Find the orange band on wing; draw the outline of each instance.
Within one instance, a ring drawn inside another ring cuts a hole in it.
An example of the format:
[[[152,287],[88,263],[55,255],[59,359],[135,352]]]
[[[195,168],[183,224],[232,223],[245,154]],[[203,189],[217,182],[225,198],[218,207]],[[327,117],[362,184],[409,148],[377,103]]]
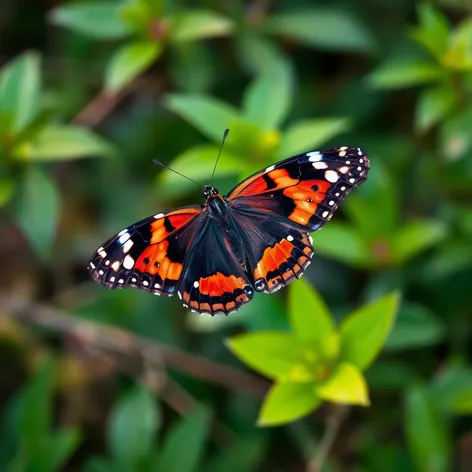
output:
[[[199,293],[213,297],[221,296],[225,293],[231,293],[238,289],[243,289],[243,287],[247,285],[243,278],[237,277],[233,275],[229,276],[226,276],[219,272],[215,274],[204,278],[202,276],[199,280]]]
[[[266,278],[268,273],[278,270],[281,265],[289,260],[293,249],[294,249],[294,245],[284,238],[281,242],[272,247],[268,247],[265,251],[254,272],[255,279]]]
[[[200,211],[196,209],[183,209],[181,210],[177,210],[161,217],[151,223],[152,236],[150,244],[155,244],[160,242],[171,234],[177,229],[181,228],[185,224],[195,217]],[[169,223],[173,229],[169,231]],[[167,226],[165,225],[167,220]]]
[[[261,176],[265,174],[263,173],[258,174],[252,178],[254,179],[242,182],[243,188],[234,190],[231,195],[231,199],[238,196],[253,195],[266,192],[267,191],[271,191],[295,185],[300,181],[291,177],[286,169],[280,168],[281,169],[276,169],[267,173],[265,176],[273,181],[274,185],[269,187],[267,181]]]

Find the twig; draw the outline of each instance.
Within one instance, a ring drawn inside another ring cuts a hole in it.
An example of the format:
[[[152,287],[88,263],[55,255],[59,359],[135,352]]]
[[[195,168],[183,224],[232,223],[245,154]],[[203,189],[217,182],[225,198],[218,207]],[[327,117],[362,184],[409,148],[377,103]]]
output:
[[[213,384],[222,386],[234,391],[241,391],[260,397],[266,393],[269,384],[264,380],[234,368],[217,363],[200,356],[177,349],[173,347],[138,336],[121,329],[92,322],[77,318],[51,306],[0,294],[0,316],[10,315],[23,320],[70,336],[74,336],[83,342],[102,350],[126,353],[130,352],[139,354],[144,361],[154,365],[161,363]]]
[[[307,468],[307,472],[321,472],[323,466],[334,443],[341,424],[346,417],[349,411],[349,407],[342,405],[335,405],[333,411],[328,417],[324,434],[319,445],[317,453],[313,460],[308,463]]]

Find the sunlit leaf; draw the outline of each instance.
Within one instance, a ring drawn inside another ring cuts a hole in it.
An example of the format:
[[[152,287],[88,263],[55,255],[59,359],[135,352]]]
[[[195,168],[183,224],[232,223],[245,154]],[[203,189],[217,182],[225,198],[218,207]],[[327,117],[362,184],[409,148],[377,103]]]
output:
[[[419,59],[409,60],[398,58],[385,63],[368,76],[368,81],[372,87],[382,89],[388,89],[405,88],[435,82],[443,78],[444,72],[440,66],[432,62],[426,62]]]
[[[423,91],[420,96],[416,106],[416,115],[415,119],[417,128],[422,131],[426,131],[436,124],[441,122],[453,110],[456,100],[452,90],[450,88],[442,87],[438,87],[436,88],[428,89]]]
[[[334,325],[332,317],[326,305],[317,291],[304,280],[301,280],[295,284],[292,284],[289,289],[289,314],[291,326],[294,333],[298,338],[310,341],[317,346],[326,358],[331,359],[337,355],[339,348],[339,340]]]
[[[409,221],[394,234],[391,240],[391,245],[394,259],[399,263],[403,263],[419,253],[443,240],[447,234],[447,229],[443,223],[438,221],[420,220]]]
[[[118,6],[117,2],[105,1],[107,2],[85,2],[58,6],[51,11],[48,18],[51,23],[68,28],[74,31],[99,39],[119,39],[127,36],[132,33],[125,23],[119,18]]]
[[[44,437],[42,444],[40,457],[41,457],[42,466],[41,470],[49,472],[53,472],[62,470],[66,463],[79,446],[80,442],[80,436],[78,428],[64,428],[48,436]]]
[[[192,11],[187,11],[179,15],[175,18],[172,26],[171,41],[189,41],[212,37],[225,36],[231,33],[234,26],[231,20],[223,16],[210,11],[202,10],[196,10]]]
[[[160,425],[160,417],[157,405],[156,400],[148,389],[142,386],[137,386],[119,401],[111,415],[109,423],[109,440],[111,451],[115,459],[130,467],[135,467],[142,458],[151,451],[155,438],[156,432]]]
[[[316,394],[313,385],[309,383],[294,383],[286,381],[274,384],[265,397],[257,422],[258,426],[274,426],[292,422],[306,415],[315,409],[321,402],[319,398]]]
[[[232,128],[232,125],[240,119],[238,110],[223,102],[207,96],[170,94],[166,98],[164,103],[167,108],[174,113],[180,116],[191,124],[201,132],[211,139],[217,142],[221,141],[222,134],[225,128]]]
[[[255,370],[271,378],[276,379],[290,375],[294,367],[297,363],[302,364],[305,360],[303,356],[304,352],[304,347],[292,334],[274,331],[272,332],[258,332],[234,336],[227,341],[228,347],[245,363]]]
[[[388,336],[393,324],[398,309],[399,297],[399,293],[392,293],[382,298],[363,306],[344,319],[340,326],[341,342],[341,346],[340,359],[345,362],[353,364],[362,370],[369,366],[381,350]]]
[[[315,392],[324,400],[336,403],[346,404],[369,405],[368,388],[365,380],[359,369],[354,365],[347,363],[340,363],[335,369],[328,379],[315,388]]]
[[[445,472],[451,470],[450,445],[446,426],[433,406],[426,393],[421,387],[415,387],[407,392],[404,419],[407,441],[411,456],[419,472]]]
[[[419,349],[425,346],[437,344],[445,337],[445,328],[444,324],[439,317],[425,307],[415,304],[408,303],[402,306],[399,310],[395,325],[394,325],[386,342],[385,349],[391,350],[412,349]]]
[[[371,254],[367,243],[363,237],[352,227],[340,222],[332,221],[321,230],[313,234],[315,250],[320,253],[351,265],[362,267],[371,267],[375,262]]]
[[[210,416],[208,411],[204,407],[199,407],[187,415],[176,423],[171,430],[166,433],[158,459],[158,470],[166,471],[191,472],[195,471],[202,457],[207,440],[210,424]],[[182,453],[182,445],[185,445],[185,454]]]
[[[30,52],[22,55],[5,66],[0,72],[0,113],[8,115],[11,121],[11,132],[15,135],[31,122],[38,110],[40,97],[41,80],[40,71],[40,56],[36,53]]]
[[[51,248],[57,230],[60,203],[58,193],[55,183],[45,174],[36,167],[31,167],[25,171],[17,190],[18,194],[15,200],[16,211],[15,213],[17,221],[24,234],[28,239],[32,247],[43,257],[47,256]]]
[[[86,128],[73,125],[59,125],[46,128],[30,142],[25,142],[13,150],[13,157],[18,160],[22,160],[39,162],[54,161],[61,161],[84,157],[98,156],[108,156],[113,153],[113,149],[109,143],[99,136]]]
[[[247,88],[243,102],[243,111],[245,119],[249,122],[257,124],[264,130],[277,129],[284,121],[291,106],[293,87],[292,69],[287,62],[282,62],[260,74],[258,78]]]
[[[315,148],[320,147],[328,141],[339,134],[348,130],[350,125],[349,119],[344,118],[321,118],[317,119],[303,120],[292,125],[284,132],[281,144],[276,152],[276,158],[282,159],[302,152],[311,150]]]
[[[330,50],[353,51],[370,51],[374,46],[373,37],[359,20],[346,11],[323,8],[308,8],[308,9],[276,14],[269,18],[264,25],[267,32],[281,35],[295,39],[307,45]]]
[[[116,51],[111,59],[107,69],[105,81],[106,83],[106,89],[110,92],[115,92],[128,84],[158,59],[163,49],[162,44],[156,42],[146,41],[139,41],[126,44]]]

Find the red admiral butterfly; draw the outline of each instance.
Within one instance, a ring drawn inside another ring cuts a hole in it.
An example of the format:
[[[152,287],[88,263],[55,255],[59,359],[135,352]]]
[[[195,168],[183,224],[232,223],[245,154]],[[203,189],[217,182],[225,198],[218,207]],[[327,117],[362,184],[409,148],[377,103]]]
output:
[[[170,296],[177,293],[184,306],[201,313],[216,314],[229,314],[251,300],[255,291],[273,293],[301,276],[307,267],[313,254],[312,239],[308,232],[320,229],[332,216],[341,201],[351,189],[358,186],[366,180],[369,168],[369,160],[361,148],[337,147],[304,153],[284,160],[252,175],[223,196],[212,185],[205,185],[203,192],[206,204],[182,207],[144,219],[123,230],[103,244],[94,254],[88,267],[93,279],[108,288],[136,287],[159,295],[164,294]]]

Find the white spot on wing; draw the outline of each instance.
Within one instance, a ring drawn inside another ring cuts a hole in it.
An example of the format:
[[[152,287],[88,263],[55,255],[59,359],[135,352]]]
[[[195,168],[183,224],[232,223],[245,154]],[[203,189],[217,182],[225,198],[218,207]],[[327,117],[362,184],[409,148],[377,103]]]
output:
[[[165,215],[163,213],[159,213],[153,216],[155,217],[153,218],[157,219],[161,218]]]
[[[102,249],[98,251],[98,255],[103,258],[105,258],[107,255],[106,251],[103,250],[103,247]]]
[[[355,182],[355,178],[350,178],[349,181],[350,183],[354,183]]]
[[[270,172],[275,169],[275,165],[272,165],[268,167],[265,169],[265,172]]]
[[[347,146],[343,146],[339,148],[341,152],[342,151],[345,151],[349,148]]]
[[[124,259],[123,262],[123,266],[124,268],[129,270],[133,268],[134,266],[135,261],[134,260],[131,256],[127,255]]]
[[[292,235],[288,235],[286,239],[288,239],[286,240],[290,242],[293,241],[293,239],[294,239]]]
[[[120,263],[119,261],[115,261],[111,266],[111,267],[115,272],[119,272],[118,271],[120,267]]]
[[[107,267],[110,263],[110,261],[108,260],[107,261],[106,259],[105,264]]]
[[[155,283],[154,288],[159,289],[162,287],[157,283]]]
[[[123,246],[122,249],[123,252],[126,253],[130,250],[133,245],[134,244],[132,240],[128,239]]]
[[[313,244],[313,239],[309,233],[308,234],[308,238],[310,242],[310,244],[314,245]]]
[[[99,274],[102,275],[104,274],[104,271],[103,270],[99,270]]]
[[[116,281],[115,280],[115,277],[113,276],[111,277],[110,277],[109,281],[112,282]]]
[[[145,280],[143,282],[142,280],[142,284],[145,286],[148,286],[149,284],[149,282]]]
[[[324,211],[322,215],[323,218],[325,218],[329,215],[329,211]]]
[[[329,202],[329,206],[332,206],[336,203],[332,200],[330,201]]]
[[[96,267],[91,261],[90,263],[90,267],[93,269],[97,268]]]
[[[326,179],[327,180],[332,183],[334,183],[338,181],[339,179],[339,175],[336,171],[332,170],[327,170],[324,175]]]
[[[325,162],[315,162],[312,164],[314,168],[319,170],[328,168],[328,164]]]
[[[124,229],[118,233],[118,237],[122,236],[123,234],[127,233],[128,229],[127,231],[127,228]]]
[[[124,283],[124,279],[119,279],[118,282],[119,284],[123,284]]]
[[[339,172],[344,173],[342,174],[346,174],[349,170],[349,167],[345,166],[339,168]]]
[[[195,281],[193,285],[196,289],[197,288],[199,287],[199,282],[197,281]]]
[[[180,300],[182,300],[182,295],[180,291],[177,292],[177,293]]]
[[[125,231],[119,238],[118,242],[121,244],[123,244],[129,240],[130,236],[130,235],[125,229]]]
[[[309,162],[314,162],[319,161],[322,159],[322,155],[321,152],[317,151],[313,151],[315,152],[310,152],[306,154],[309,158]]]

